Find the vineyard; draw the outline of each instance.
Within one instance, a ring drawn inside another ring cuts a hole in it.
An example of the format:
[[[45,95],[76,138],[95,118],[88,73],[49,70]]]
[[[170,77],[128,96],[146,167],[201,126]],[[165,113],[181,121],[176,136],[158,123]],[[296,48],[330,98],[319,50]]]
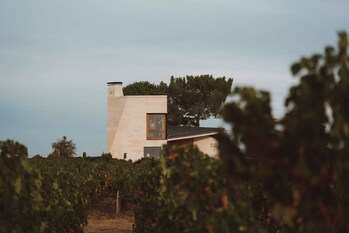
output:
[[[349,73],[348,40],[346,32],[340,32],[337,48],[327,47],[324,53],[301,59],[291,67],[292,73],[300,79],[299,83],[291,88],[285,103],[287,110],[285,116],[276,121],[271,112],[269,93],[248,87],[236,88],[232,93],[234,101],[223,106],[221,115],[232,128],[231,134],[218,135],[220,158],[214,159],[202,154],[196,147],[164,147],[160,160],[144,159],[136,162],[112,159],[106,156],[94,158],[27,158],[27,150],[24,145],[10,140],[0,142],[0,232],[83,232],[89,209],[105,195],[120,193],[121,212],[132,207],[135,215],[135,232],[205,232],[209,233],[254,232],[349,232],[349,226],[349,107]]]
[[[83,228],[86,224],[88,211],[93,204],[97,202],[105,195],[116,194],[119,190],[121,210],[126,209],[128,204],[133,203],[134,197],[139,191],[135,189],[144,172],[152,169],[154,161],[144,161],[134,164],[130,161],[106,159],[101,157],[97,158],[36,158],[28,159],[24,154],[18,153],[18,143],[8,141],[2,143],[0,163],[0,209],[0,232],[83,232]]]
[[[1,206],[0,221],[0,232],[82,232],[87,220],[88,211],[93,204],[101,200],[104,196],[111,195],[115,196],[118,190],[120,194],[120,208],[122,212],[140,198],[148,195],[148,189],[152,187],[152,183],[148,184],[144,181],[158,178],[159,174],[153,175],[159,170],[158,161],[147,159],[134,163],[124,160],[118,160],[100,157],[94,158],[26,158],[25,154],[18,153],[18,143],[11,141],[2,142],[1,154],[0,189]]]

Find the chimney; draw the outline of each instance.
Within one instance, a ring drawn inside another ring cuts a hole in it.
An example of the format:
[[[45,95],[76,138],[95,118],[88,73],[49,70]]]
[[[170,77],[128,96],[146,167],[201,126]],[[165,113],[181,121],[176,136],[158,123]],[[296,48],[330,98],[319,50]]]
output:
[[[118,97],[123,96],[122,83],[123,82],[107,82],[108,88],[108,97]]]

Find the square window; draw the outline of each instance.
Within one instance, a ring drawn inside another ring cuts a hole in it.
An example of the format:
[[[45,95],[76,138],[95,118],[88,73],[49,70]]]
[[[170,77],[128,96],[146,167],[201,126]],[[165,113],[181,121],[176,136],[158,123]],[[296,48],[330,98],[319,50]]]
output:
[[[161,153],[161,147],[144,147],[144,158],[159,158]]]
[[[166,114],[163,114],[156,113],[152,114],[147,114],[147,139],[150,140],[165,140],[166,138]]]

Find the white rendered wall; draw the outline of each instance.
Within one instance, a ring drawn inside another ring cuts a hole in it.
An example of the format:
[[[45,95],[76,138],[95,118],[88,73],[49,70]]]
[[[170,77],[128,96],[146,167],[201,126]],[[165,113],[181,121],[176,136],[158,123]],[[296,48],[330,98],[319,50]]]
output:
[[[127,159],[130,159],[134,161],[140,159],[144,156],[144,147],[153,147],[158,146],[160,147],[168,142],[165,140],[146,140],[146,117],[147,113],[167,113],[167,96],[122,96],[122,88],[120,93],[121,85],[108,86],[108,123],[107,132],[108,136],[107,143],[107,151],[113,155],[113,158],[124,159],[124,153],[127,153]]]
[[[218,148],[218,144],[217,140],[210,136],[206,136],[204,137],[194,138],[194,145],[196,145],[197,146],[199,150],[208,155],[211,157],[218,157],[218,151],[217,146]]]

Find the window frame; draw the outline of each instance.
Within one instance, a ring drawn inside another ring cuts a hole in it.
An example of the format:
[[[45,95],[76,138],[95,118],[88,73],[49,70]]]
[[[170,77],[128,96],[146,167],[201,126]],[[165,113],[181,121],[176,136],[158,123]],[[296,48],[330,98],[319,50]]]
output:
[[[146,139],[149,140],[166,140],[167,138],[167,114],[165,113],[147,113],[146,116]],[[149,122],[150,116],[154,117],[155,128],[156,126],[156,116],[159,115],[160,115],[164,117],[164,122],[163,137],[150,137],[149,134],[151,132],[161,132],[161,131],[154,129],[156,130],[150,130],[150,124],[149,126],[150,120]]]

